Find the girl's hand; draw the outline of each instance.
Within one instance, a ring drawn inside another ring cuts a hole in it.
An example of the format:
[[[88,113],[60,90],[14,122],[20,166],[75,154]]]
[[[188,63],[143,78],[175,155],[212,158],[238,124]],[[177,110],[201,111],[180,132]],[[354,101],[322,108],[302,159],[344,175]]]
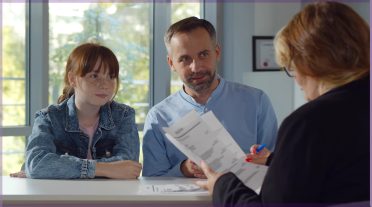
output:
[[[256,164],[265,165],[268,157],[269,157],[271,153],[266,147],[261,150],[262,151],[257,152],[257,148],[261,145],[254,144],[256,145],[252,145],[250,149],[250,154],[247,154],[246,159],[247,162],[251,162]]]
[[[20,171],[15,173],[10,173],[10,177],[26,178],[27,178],[26,173],[24,171]]]
[[[109,163],[101,162],[97,162],[96,167],[96,172],[95,176],[102,176],[115,179],[134,179],[138,178],[142,169],[142,165],[139,163],[134,161],[128,160],[120,160],[122,161],[107,162]]]

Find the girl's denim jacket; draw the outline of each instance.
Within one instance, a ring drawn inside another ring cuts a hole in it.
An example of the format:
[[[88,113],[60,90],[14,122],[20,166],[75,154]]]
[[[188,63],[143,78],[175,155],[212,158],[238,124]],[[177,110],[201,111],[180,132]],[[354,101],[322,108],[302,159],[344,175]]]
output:
[[[122,160],[131,160],[138,161],[139,157],[139,140],[137,127],[135,123],[135,113],[134,109],[126,105],[112,101],[102,106],[99,113],[100,117],[97,129],[93,137],[91,150],[93,160],[86,159],[87,156],[89,137],[79,129],[79,124],[75,105],[74,96],[57,105],[52,105],[36,113],[36,116],[32,132],[28,139],[25,167],[27,177],[32,178],[58,178],[62,179],[73,178],[95,178],[96,162],[108,162]]]

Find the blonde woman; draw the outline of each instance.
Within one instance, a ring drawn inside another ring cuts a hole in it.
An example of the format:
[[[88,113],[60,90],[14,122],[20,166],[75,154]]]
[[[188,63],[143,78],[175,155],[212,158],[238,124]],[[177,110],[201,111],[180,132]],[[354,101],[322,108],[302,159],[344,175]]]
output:
[[[244,185],[232,172],[222,175],[214,172],[203,162],[201,166],[208,179],[207,183],[198,183],[213,195],[213,203],[217,206],[244,206],[252,203],[259,204],[307,204],[326,205],[331,204],[364,201],[369,200],[370,188],[370,158],[370,96],[370,30],[366,22],[354,11],[349,7],[341,3],[333,2],[322,2],[307,5],[277,34],[275,40],[276,56],[278,61],[285,69],[288,75],[294,78],[303,91],[309,102],[295,111],[284,120],[279,130],[274,154],[265,149],[258,153],[254,153],[248,156],[252,162],[269,164],[269,168],[259,195]]]

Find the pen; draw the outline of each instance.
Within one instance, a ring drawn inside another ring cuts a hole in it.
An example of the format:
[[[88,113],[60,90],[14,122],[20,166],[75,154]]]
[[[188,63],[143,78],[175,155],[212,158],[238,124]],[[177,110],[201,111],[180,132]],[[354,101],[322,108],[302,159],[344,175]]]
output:
[[[264,148],[266,145],[267,144],[263,144],[261,145],[256,149],[256,153],[259,153],[263,148],[264,150]]]
[[[261,150],[265,148],[266,144],[264,144],[260,145],[260,146],[256,148],[256,150],[255,154],[259,153]],[[248,157],[244,160],[247,162],[252,162],[252,157]]]

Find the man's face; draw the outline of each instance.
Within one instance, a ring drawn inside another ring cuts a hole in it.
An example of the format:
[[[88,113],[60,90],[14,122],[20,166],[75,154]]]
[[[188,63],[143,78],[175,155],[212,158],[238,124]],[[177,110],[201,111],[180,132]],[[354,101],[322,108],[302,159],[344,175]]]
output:
[[[212,83],[217,82],[216,75],[217,62],[220,56],[220,47],[213,41],[212,41],[207,31],[203,28],[198,28],[187,33],[176,33],[172,38],[169,45],[168,58],[168,63],[171,68],[171,70],[176,71],[185,85],[186,92],[199,93],[206,91],[211,87]]]

